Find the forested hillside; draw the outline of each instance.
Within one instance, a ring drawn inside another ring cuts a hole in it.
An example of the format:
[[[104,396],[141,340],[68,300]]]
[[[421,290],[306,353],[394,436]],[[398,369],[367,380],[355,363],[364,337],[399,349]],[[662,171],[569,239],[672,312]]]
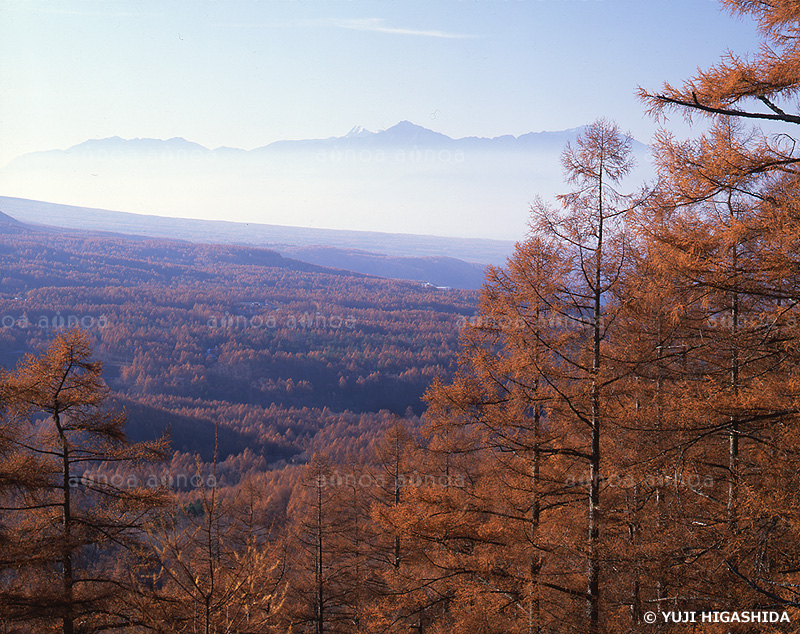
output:
[[[340,429],[339,445],[350,436],[371,436],[390,412],[401,416],[422,413],[421,395],[434,376],[452,373],[460,323],[475,310],[475,294],[367,277],[298,262],[264,249],[208,245],[40,229],[9,222],[0,236],[2,270],[0,310],[3,363],[12,367],[22,352],[34,352],[51,339],[59,327],[82,326],[93,337],[95,356],[104,362],[103,375],[114,396],[130,412],[129,432],[133,438],[155,437],[169,425],[175,449],[199,452],[207,460],[213,455],[214,425],[218,425],[221,457],[240,453],[246,446],[269,464],[321,446],[315,436],[345,418],[349,432]]]
[[[792,132],[800,119],[784,102],[798,90],[800,12],[795,2],[725,0],[730,11],[756,19],[768,45],[750,59],[729,56],[682,87],[640,92],[654,115],[676,111],[710,119],[697,139],[680,140],[663,131],[655,142],[658,181],[635,191],[625,186],[634,165],[630,138],[606,118],[593,122],[561,154],[566,186],[554,205],[537,198],[531,208],[531,228],[504,267],[492,267],[478,296],[303,265],[265,250],[47,231],[2,218],[2,327],[6,368],[0,372],[0,627],[9,632],[258,633],[594,634],[623,632],[776,633],[798,631],[800,600],[800,177]],[[745,124],[761,119],[786,128],[775,136]]]

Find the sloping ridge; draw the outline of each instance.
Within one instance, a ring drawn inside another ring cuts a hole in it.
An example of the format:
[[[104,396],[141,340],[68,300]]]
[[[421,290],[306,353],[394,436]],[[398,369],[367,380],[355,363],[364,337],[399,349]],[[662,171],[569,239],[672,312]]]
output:
[[[300,270],[304,265],[310,273],[314,266],[343,270],[355,275],[370,275],[393,279],[426,282],[433,285],[475,290],[483,284],[485,264],[503,265],[513,246],[511,242],[473,238],[447,238],[432,236],[322,229],[163,217],[80,207],[0,196],[0,208],[15,211],[33,225],[22,225],[26,230],[110,232],[114,235],[145,241],[150,238],[197,243],[228,245],[232,252],[230,257],[263,260],[266,256],[256,257],[253,253],[233,252],[236,248],[253,247],[282,255],[286,261],[282,264]],[[245,263],[268,265],[265,261],[241,261]]]
[[[17,233],[28,230],[27,225],[0,211],[0,232],[5,233]]]
[[[0,224],[9,224],[20,225],[24,224],[14,218],[0,211]]]
[[[195,242],[238,244],[272,248],[280,246],[326,246],[375,252],[404,257],[446,256],[476,263],[502,265],[513,250],[513,241],[473,238],[448,238],[436,236],[333,229],[324,229],[219,220],[207,220],[169,217],[74,206],[13,197],[0,196],[0,208],[11,210],[27,222],[38,225],[96,231],[109,231],[122,234],[187,240]]]
[[[315,245],[304,247],[283,247],[279,249],[282,255],[321,266],[352,271],[363,274],[393,279],[403,279],[429,283],[438,286],[444,286],[462,289],[479,289],[484,282],[485,266],[445,256],[401,257],[352,249],[345,249],[327,246]]]
[[[0,211],[0,235],[21,236],[17,239],[33,240],[35,244],[47,245],[49,262],[67,265],[77,270],[94,267],[99,262],[116,267],[120,266],[147,277],[168,279],[173,276],[190,274],[204,280],[210,261],[235,265],[278,268],[297,272],[355,278],[365,278],[371,275],[338,267],[310,262],[287,256],[271,248],[223,243],[197,243],[181,239],[146,236],[115,232],[23,223]]]

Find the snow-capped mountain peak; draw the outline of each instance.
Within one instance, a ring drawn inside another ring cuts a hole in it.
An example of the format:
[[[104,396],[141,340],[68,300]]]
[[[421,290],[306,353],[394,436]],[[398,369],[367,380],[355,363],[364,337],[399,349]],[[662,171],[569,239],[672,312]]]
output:
[[[362,137],[369,135],[373,135],[374,133],[361,126],[356,125],[346,134],[344,138]]]

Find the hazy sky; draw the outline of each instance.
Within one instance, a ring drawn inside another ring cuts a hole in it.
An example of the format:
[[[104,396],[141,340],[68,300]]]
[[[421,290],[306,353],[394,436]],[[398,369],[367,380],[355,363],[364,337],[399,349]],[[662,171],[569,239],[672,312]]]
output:
[[[403,0],[394,2],[365,0],[104,0],[0,0],[0,167],[21,153],[69,147],[91,138],[182,137],[209,147],[228,146],[250,149],[278,140],[340,136],[357,124],[377,132],[405,119],[453,137],[499,135],[574,128],[603,116],[614,119],[646,143],[657,125],[645,116],[635,93],[638,84],[655,90],[664,80],[679,81],[715,61],[727,50],[743,53],[756,47],[754,23],[729,17],[714,0]]]
[[[167,138],[181,136],[210,147],[225,145],[250,149],[279,139],[339,136],[357,124],[376,131],[406,119],[452,136],[491,136],[576,127],[602,116],[614,118],[645,142],[654,128],[634,95],[637,84],[655,88],[664,80],[679,80],[717,59],[726,48],[744,52],[755,43],[753,23],[729,18],[713,0],[407,0],[397,2],[352,0],[152,1],[0,0],[0,164],[29,151],[68,147],[86,139],[113,136]]]

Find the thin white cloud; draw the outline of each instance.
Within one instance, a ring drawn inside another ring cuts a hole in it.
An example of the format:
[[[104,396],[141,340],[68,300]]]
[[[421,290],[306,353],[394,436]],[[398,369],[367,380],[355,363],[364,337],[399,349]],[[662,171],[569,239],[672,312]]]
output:
[[[230,28],[283,28],[334,27],[360,31],[439,38],[446,39],[466,39],[483,37],[478,35],[454,33],[436,30],[427,30],[400,28],[385,25],[385,20],[381,18],[365,18],[361,19],[309,19],[263,22],[228,22],[220,23],[219,26]]]
[[[436,30],[423,30],[391,27],[384,24],[385,20],[381,18],[365,18],[359,19],[334,20],[333,24],[338,27],[353,30],[383,33],[429,37],[448,39],[466,39],[479,37],[475,35],[454,33]]]

